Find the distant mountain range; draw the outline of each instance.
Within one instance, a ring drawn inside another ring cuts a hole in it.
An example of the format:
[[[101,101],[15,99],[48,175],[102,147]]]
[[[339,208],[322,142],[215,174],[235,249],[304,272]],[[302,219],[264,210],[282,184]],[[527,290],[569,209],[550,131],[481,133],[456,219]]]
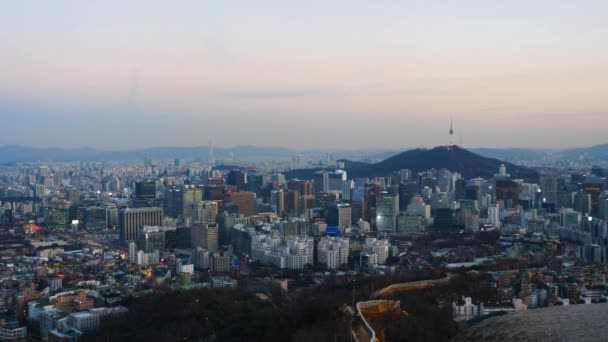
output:
[[[602,144],[589,147],[563,149],[559,150],[547,150],[519,148],[507,148],[503,149],[491,148],[473,148],[469,150],[486,157],[495,158],[507,161],[515,162],[539,160],[570,161],[595,162],[608,160],[608,144]]]
[[[97,161],[120,160],[141,160],[145,158],[158,159],[169,159],[178,158],[207,160],[209,153],[209,146],[187,147],[160,147],[119,151],[112,151],[87,148],[66,149],[62,148],[38,148],[14,145],[0,146],[0,163],[28,162],[73,161]],[[214,148],[215,159],[231,159],[236,156],[242,159],[265,159],[282,158],[294,155],[295,151],[286,148],[276,147],[239,146],[231,148]]]
[[[73,161],[140,160],[144,158],[161,159],[181,158],[206,160],[208,156],[208,146],[186,147],[160,147],[115,151],[87,148],[76,148],[72,149],[58,148],[40,148],[15,145],[0,146],[0,163],[28,162]],[[280,147],[237,146],[232,148],[216,147],[214,151],[216,159],[230,161],[234,157],[240,161],[264,160],[284,158],[290,158],[298,155],[332,153],[334,157],[347,159],[352,162],[359,161],[371,163],[397,155],[399,151],[392,149],[372,149],[361,151],[338,150],[334,151],[306,150],[298,150]],[[494,158],[514,163],[536,160],[591,161],[608,159],[608,144],[589,147],[558,150],[548,150],[517,148],[471,148],[470,151],[488,158]]]

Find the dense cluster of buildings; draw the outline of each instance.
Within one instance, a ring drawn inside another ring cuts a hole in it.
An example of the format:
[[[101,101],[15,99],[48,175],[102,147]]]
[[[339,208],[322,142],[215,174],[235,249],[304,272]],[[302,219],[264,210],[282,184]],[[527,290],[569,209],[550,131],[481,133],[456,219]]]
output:
[[[277,270],[307,268],[375,273],[409,271],[430,268],[478,267],[500,259],[525,260],[541,267],[553,263],[572,268],[582,263],[604,264],[608,256],[608,194],[605,190],[607,170],[599,167],[576,170],[543,171],[538,181],[513,178],[503,164],[491,178],[464,179],[461,174],[444,169],[415,172],[405,168],[380,177],[349,177],[343,163],[327,160],[321,169],[295,177],[283,163],[241,167],[225,167],[198,161],[153,161],[147,158],[143,162],[28,163],[0,167],[0,308],[6,319],[0,318],[0,336],[24,336],[31,333],[42,338],[62,340],[99,326],[103,319],[125,311],[115,304],[125,297],[143,295],[157,287],[237,286],[239,277],[252,272],[252,265],[272,266]],[[505,301],[529,307],[542,306],[549,302],[580,301],[584,296],[595,298],[598,287],[606,285],[604,277],[594,282],[565,279],[563,274],[539,273],[529,277],[518,273],[519,280],[498,274],[494,280]],[[501,234],[497,247],[459,247],[449,251],[415,249],[415,239],[454,234],[476,235],[487,231]],[[465,300],[465,304],[455,304],[455,314],[471,316],[486,310]]]

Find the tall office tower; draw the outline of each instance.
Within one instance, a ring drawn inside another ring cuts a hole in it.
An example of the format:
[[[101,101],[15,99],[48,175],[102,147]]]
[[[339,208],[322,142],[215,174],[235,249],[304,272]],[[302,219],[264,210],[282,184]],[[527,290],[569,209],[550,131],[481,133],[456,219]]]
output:
[[[223,201],[224,199],[224,189],[223,185],[214,185],[210,184],[205,187],[204,195],[203,199],[205,200],[214,201]]]
[[[239,170],[233,170],[228,173],[227,178],[227,185],[231,185],[236,187],[237,191],[244,191],[245,189],[246,184],[245,179],[245,174],[243,171]]]
[[[260,175],[257,170],[251,170],[247,172],[247,177],[246,190],[250,192],[254,192],[258,194],[264,183],[264,177],[261,173]]]
[[[297,215],[300,213],[300,194],[298,191],[292,190],[288,190],[288,191],[284,193],[284,208],[285,212],[290,214]]]
[[[314,208],[315,206],[315,196],[313,195],[303,195],[305,196],[300,196],[299,203],[299,208],[300,212],[306,212],[310,209]]]
[[[287,187],[289,190],[297,191],[302,195],[311,195],[313,194],[312,183],[308,180],[293,179],[289,181],[288,180]]]
[[[190,208],[191,204],[199,202],[203,200],[203,189],[198,187],[192,186],[186,186],[183,191],[184,196],[183,201],[183,205],[182,218],[186,219],[186,218],[190,217]]]
[[[553,175],[549,175],[545,174],[540,176],[540,189],[542,197],[542,202],[550,204],[557,205],[558,201],[557,192],[557,178]]]
[[[190,228],[191,234],[191,243],[194,248],[200,247],[205,249],[209,251],[219,251],[219,232],[217,224],[195,224]]]
[[[74,204],[79,204],[80,202],[80,191],[77,189],[73,189],[73,188],[68,190],[68,200]]]
[[[608,196],[605,195],[599,198],[598,208],[599,214],[598,212],[598,217],[603,220],[608,220]]]
[[[195,268],[199,270],[204,270],[209,268],[210,266],[210,252],[203,249],[204,248],[198,247],[193,251],[192,258],[192,262]]]
[[[592,204],[592,195],[584,192],[577,192],[574,197],[574,208],[575,210],[584,214],[592,214],[592,209],[593,211]]]
[[[515,181],[508,179],[496,179],[494,189],[495,187],[495,194],[496,200],[500,200],[504,201],[506,208],[512,208],[519,203],[519,199],[521,190],[520,184]]]
[[[156,181],[140,181],[135,183],[135,198],[138,200],[154,200],[156,197]]]
[[[177,227],[176,230],[176,248],[179,248],[184,249],[189,248],[192,246],[191,241],[191,228],[189,227]]]
[[[342,182],[341,189],[341,193],[342,197],[341,198],[346,201],[350,201],[353,187],[354,184],[352,180],[343,180]]]
[[[452,190],[451,186],[452,180],[452,174],[449,170],[444,169],[440,170],[439,170],[437,178],[437,183],[440,192],[450,193]]]
[[[320,193],[325,193],[329,191],[329,173],[326,171],[319,171],[314,174],[313,179],[313,189],[315,194]]]
[[[270,204],[275,210],[278,215],[283,215],[283,214],[285,210],[285,198],[283,190],[279,190],[275,190],[271,191],[271,200]]]
[[[269,180],[271,183],[284,184],[285,184],[286,180],[284,175],[280,173],[273,173],[272,175],[271,173]]]
[[[346,203],[334,203],[327,208],[327,225],[331,226],[350,227],[352,222],[352,212],[350,204]]]
[[[208,149],[208,157],[207,161],[209,165],[215,165],[216,161],[215,157],[214,148],[212,140],[210,140]]]
[[[401,177],[400,182],[401,183],[407,183],[411,181],[412,179],[412,171],[409,169],[401,169],[399,172]]]
[[[46,190],[45,186],[40,184],[36,184],[34,188],[34,196],[39,198],[46,195]]]
[[[140,229],[139,239],[138,244],[139,250],[142,250],[146,253],[152,253],[156,251],[163,251],[165,248],[165,233],[160,227],[156,226],[145,226]]]
[[[38,169],[37,175],[40,176],[49,176],[50,174],[50,170],[48,166],[44,165],[43,166],[39,166]]]
[[[365,189],[361,187],[358,187],[352,190],[351,205],[352,221],[355,222],[359,221],[361,219],[365,220]]]
[[[190,216],[191,222],[215,223],[218,213],[218,201],[199,201],[201,202],[192,203],[190,206]]]
[[[170,186],[165,191],[164,205],[167,216],[175,218],[180,218],[185,219],[190,217],[190,209],[192,203],[200,202],[203,198],[203,189],[198,187],[190,186],[181,187],[177,186]]]
[[[107,203],[105,204],[104,204],[106,211],[106,222],[107,226],[113,227],[118,226],[119,222],[118,217],[118,209],[115,203]]]
[[[120,238],[123,243],[138,241],[139,235],[139,229],[143,226],[161,226],[164,218],[163,209],[158,207],[149,207],[147,208],[127,208],[119,210],[119,224]]]
[[[454,199],[458,201],[458,200],[462,200],[467,199],[466,188],[467,190],[467,184],[466,180],[462,179],[458,179],[455,183],[454,195]]]
[[[500,208],[497,204],[492,204],[488,206],[488,220],[494,227],[499,228],[501,227],[500,214]]]
[[[333,172],[328,174],[328,190],[331,191],[341,191],[342,189],[342,182],[347,180],[347,175],[346,171],[342,170],[336,170]]]
[[[128,247],[129,245],[129,263],[133,264],[137,263],[137,246],[135,242],[129,242]]]
[[[164,196],[164,204],[165,214],[170,217],[174,218],[178,218],[183,215],[184,195],[182,187],[173,185],[168,187],[165,191]]]
[[[582,186],[585,193],[590,195],[590,205],[591,209],[590,214],[593,216],[597,217],[599,212],[599,202],[600,194],[604,191],[605,185],[605,179],[595,176],[586,176],[584,182]]]
[[[228,201],[233,204],[234,204],[238,207],[237,212],[247,217],[251,216],[256,214],[256,204],[255,202],[256,194],[252,192],[234,192],[228,195]]]
[[[380,193],[376,197],[376,225],[378,231],[385,231],[396,232],[397,224],[397,217],[399,213],[399,196],[391,194],[385,191]]]

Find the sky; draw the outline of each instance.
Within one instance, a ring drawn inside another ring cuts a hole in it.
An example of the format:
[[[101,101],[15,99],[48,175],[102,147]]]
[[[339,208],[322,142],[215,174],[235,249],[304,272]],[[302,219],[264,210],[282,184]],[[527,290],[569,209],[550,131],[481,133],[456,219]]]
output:
[[[608,1],[557,1],[553,0],[371,1],[346,0],[320,1],[164,1],[146,0],[114,1],[20,0],[0,3],[0,145],[17,144],[40,147],[91,147],[107,149],[127,149],[156,146],[205,146],[211,139],[216,146],[254,145],[299,148],[397,148],[448,144],[449,118],[453,118],[456,142],[473,147],[525,147],[560,148],[608,143],[604,135],[608,127],[608,43]]]

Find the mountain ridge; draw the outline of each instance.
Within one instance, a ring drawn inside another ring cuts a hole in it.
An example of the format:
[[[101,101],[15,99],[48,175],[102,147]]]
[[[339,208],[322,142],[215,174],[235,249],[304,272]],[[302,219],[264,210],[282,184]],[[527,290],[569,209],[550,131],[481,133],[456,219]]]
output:
[[[354,177],[362,177],[387,176],[392,172],[404,169],[409,169],[415,172],[420,172],[432,169],[447,169],[453,172],[457,172],[467,179],[478,177],[487,178],[491,178],[494,174],[498,172],[499,167],[503,164],[507,167],[507,171],[511,174],[513,178],[520,178],[531,180],[538,178],[538,172],[532,169],[493,158],[487,158],[457,146],[440,146],[430,149],[418,149],[405,151],[378,163],[354,169],[348,174]]]

